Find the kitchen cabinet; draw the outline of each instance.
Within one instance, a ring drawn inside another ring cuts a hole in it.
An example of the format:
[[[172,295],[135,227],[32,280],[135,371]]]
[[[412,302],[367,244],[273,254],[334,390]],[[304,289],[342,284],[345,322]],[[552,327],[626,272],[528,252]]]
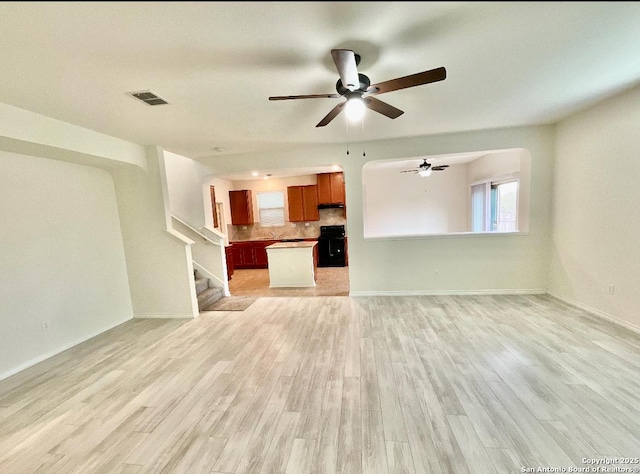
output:
[[[300,222],[319,221],[317,185],[306,185],[304,186],[289,186],[287,189],[288,200],[289,222]]]
[[[227,268],[228,280],[231,280],[234,270],[233,248],[232,246],[227,246],[226,248],[225,246],[226,266]]]
[[[345,237],[344,242],[345,246],[344,250],[345,260],[345,266],[348,266],[348,241],[347,237]]]
[[[259,241],[233,242],[232,247],[234,269],[250,269],[267,268],[268,266],[267,255],[265,248],[269,245],[280,241],[276,240],[261,240]]]
[[[274,240],[270,240],[268,241],[257,241],[253,242],[253,250],[254,264],[254,268],[268,268],[268,261],[266,247],[280,241]]]
[[[251,247],[250,242],[235,242],[231,244],[234,266],[235,269],[249,268],[253,263],[253,255]]]
[[[253,207],[252,194],[251,190],[235,190],[229,191],[230,207],[231,216],[233,225],[251,225],[254,223],[253,216]]]
[[[329,204],[345,204],[345,192],[344,177],[342,172],[335,172],[333,173],[322,173],[317,175],[318,204],[324,205]]]

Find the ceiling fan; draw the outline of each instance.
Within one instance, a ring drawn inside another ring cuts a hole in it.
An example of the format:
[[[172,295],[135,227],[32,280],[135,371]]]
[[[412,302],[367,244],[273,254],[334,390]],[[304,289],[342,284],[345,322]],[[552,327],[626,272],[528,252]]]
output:
[[[449,165],[443,165],[433,166],[429,163],[424,158],[422,163],[416,169],[412,169],[401,171],[401,173],[416,173],[423,177],[427,177],[434,171],[442,171],[449,167]]]
[[[340,77],[336,84],[336,94],[322,94],[279,96],[271,96],[268,100],[279,100],[325,98],[339,98],[343,96],[346,100],[335,106],[315,127],[327,126],[344,108],[349,119],[355,121],[362,117],[365,107],[393,119],[397,118],[405,112],[372,96],[444,80],[446,76],[446,69],[442,67],[374,84],[370,84],[370,79],[365,75],[358,72],[357,67],[361,59],[359,55],[348,49],[332,49],[331,54]]]

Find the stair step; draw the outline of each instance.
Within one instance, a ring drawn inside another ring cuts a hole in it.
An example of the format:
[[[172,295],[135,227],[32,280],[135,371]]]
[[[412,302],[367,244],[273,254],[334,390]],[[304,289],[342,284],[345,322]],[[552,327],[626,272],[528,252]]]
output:
[[[209,288],[209,279],[205,278],[196,278],[195,281],[196,289],[196,293],[199,294]]]
[[[224,296],[223,287],[214,287],[212,288],[208,288],[202,292],[197,294],[199,311],[201,311],[220,299]]]

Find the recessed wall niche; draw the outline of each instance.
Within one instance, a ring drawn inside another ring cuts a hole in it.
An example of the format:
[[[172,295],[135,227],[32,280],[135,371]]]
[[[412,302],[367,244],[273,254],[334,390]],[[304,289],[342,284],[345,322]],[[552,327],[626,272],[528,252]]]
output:
[[[509,149],[414,157],[402,159],[373,161],[365,164],[362,169],[364,238],[412,237],[434,235],[463,235],[480,234],[499,235],[528,232],[531,171],[531,155],[525,148]],[[444,170],[431,172],[426,178],[411,170],[418,170],[425,159],[433,167],[448,165]]]

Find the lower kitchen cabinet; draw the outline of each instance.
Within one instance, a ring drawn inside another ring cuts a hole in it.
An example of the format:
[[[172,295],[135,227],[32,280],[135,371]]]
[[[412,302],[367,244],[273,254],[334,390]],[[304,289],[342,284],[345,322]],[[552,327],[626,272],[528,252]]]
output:
[[[274,243],[278,242],[278,240],[262,240],[258,241],[235,242],[231,245],[233,254],[234,268],[237,269],[247,269],[268,268],[266,247]]]
[[[254,262],[255,268],[268,268],[268,259],[266,249],[266,247],[278,241],[274,240],[272,241],[259,241],[253,242],[253,250]]]
[[[233,250],[232,246],[225,247],[226,264],[227,268],[228,280],[231,280],[234,270],[234,263]]]

